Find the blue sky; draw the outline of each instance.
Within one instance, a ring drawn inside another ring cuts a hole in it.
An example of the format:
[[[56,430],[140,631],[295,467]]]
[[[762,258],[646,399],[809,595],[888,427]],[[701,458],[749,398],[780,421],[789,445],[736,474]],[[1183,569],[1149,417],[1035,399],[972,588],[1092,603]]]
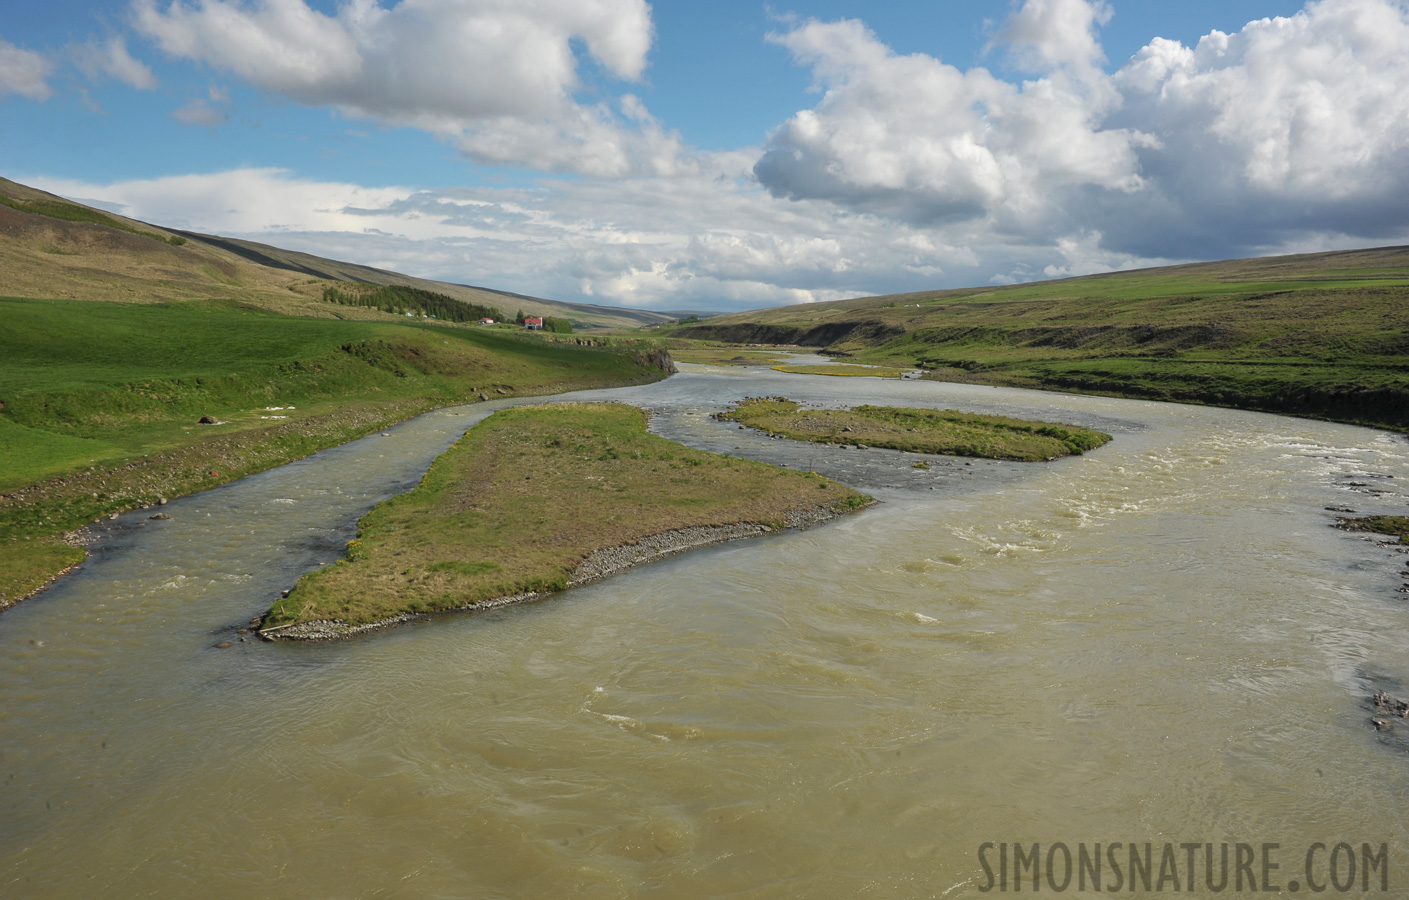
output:
[[[646,3],[641,0],[143,0],[120,4],[57,0],[4,6],[0,23],[0,175],[158,223],[229,234],[422,275],[563,299],[660,308],[733,309],[898,291],[1020,281],[1178,261],[1408,242],[1409,226],[1409,10],[1403,0],[1187,3],[1051,0],[992,3]]]

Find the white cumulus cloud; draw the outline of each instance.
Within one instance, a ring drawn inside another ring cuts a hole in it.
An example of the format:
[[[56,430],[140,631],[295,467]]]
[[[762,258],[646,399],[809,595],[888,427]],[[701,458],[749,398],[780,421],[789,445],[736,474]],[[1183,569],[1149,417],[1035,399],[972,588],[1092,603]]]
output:
[[[1114,75],[1125,106],[1112,120],[1137,124],[1157,136],[1159,145],[1140,150],[1142,170],[1152,181],[1146,219],[1194,255],[1206,255],[1213,241],[1245,246],[1307,237],[1323,230],[1379,239],[1403,234],[1409,220],[1409,52],[1409,6],[1393,0],[1321,0],[1290,17],[1256,20],[1235,34],[1209,33],[1193,49],[1168,40],[1154,40]],[[1114,231],[1141,214],[1136,209],[1117,209],[1108,214]],[[1134,235],[1147,243],[1157,236]]]
[[[1135,148],[1152,140],[1140,132],[1100,127],[1099,120],[1110,102],[1097,75],[1085,64],[1077,72],[1061,68],[1046,77],[1015,86],[979,67],[965,72],[924,54],[896,55],[858,21],[810,22],[772,39],[789,49],[799,63],[810,66],[824,97],[814,109],[801,111],[776,130],[754,172],[777,197],[825,198],[853,207],[915,221],[936,223],[1006,218],[1036,224],[1052,191],[1071,186],[1089,186],[1120,193],[1138,190],[1143,185]],[[1079,47],[1054,55],[1090,63],[1091,50]],[[1077,0],[1065,6],[1086,6]]]
[[[303,0],[202,0],[198,6],[177,0],[163,6],[155,0],[133,0],[134,25],[169,56],[200,62],[233,74],[255,86],[311,106],[331,106],[356,116],[423,129],[451,141],[473,160],[613,177],[641,173],[668,173],[681,167],[679,138],[667,132],[633,99],[623,111],[604,102],[582,103],[575,96],[582,87],[576,43],[609,75],[628,82],[642,77],[653,38],[650,8],[644,0],[406,0],[384,7],[376,0],[343,0],[333,16],[315,10]]]
[[[70,55],[75,65],[91,78],[110,77],[139,90],[149,90],[157,87],[158,81],[149,66],[130,55],[124,37],[113,35],[104,40],[93,39],[81,45],[75,45],[70,48]]]
[[[995,42],[1009,48],[1015,58],[1029,70],[1043,72],[1066,65],[1090,77],[1106,57],[1096,34],[1096,27],[1109,21],[1114,10],[1102,0],[1027,0],[1009,19],[999,33]]]
[[[775,130],[755,168],[759,181],[778,197],[823,200],[931,227],[981,246],[1015,242],[1044,245],[1065,257],[1078,245],[1085,263],[1051,261],[1049,270],[1077,273],[1112,265],[1094,258],[1207,258],[1361,239],[1397,239],[1409,230],[1409,7],[1401,0],[1316,0],[1292,17],[1255,20],[1233,35],[1212,31],[1193,48],[1157,37],[1112,74],[1103,70],[1098,28],[1113,12],[1103,0],[1027,0],[997,32],[994,44],[1035,77],[1012,83],[981,67],[963,71],[924,54],[896,55],[858,21],[805,22],[773,38],[811,71],[824,96],[814,107],[799,112]]]
[[[0,38],[0,97],[10,92],[39,102],[46,99],[53,93],[46,80],[53,74],[54,66],[50,60],[39,53],[18,47]]]

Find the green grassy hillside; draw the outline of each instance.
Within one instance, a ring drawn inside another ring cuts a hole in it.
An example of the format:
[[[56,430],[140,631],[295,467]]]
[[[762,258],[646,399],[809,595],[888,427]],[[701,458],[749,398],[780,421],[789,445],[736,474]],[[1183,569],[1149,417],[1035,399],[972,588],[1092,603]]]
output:
[[[231,302],[136,304],[0,298],[0,564],[0,609],[75,559],[58,544],[57,535],[107,514],[213,486],[354,438],[436,406],[488,397],[634,383],[665,377],[669,356],[630,344],[582,346],[515,333],[407,322],[344,321],[286,316]]]
[[[0,177],[0,296],[79,299],[139,303],[187,300],[234,299],[275,311],[329,318],[390,319],[388,315],[372,309],[340,308],[320,303],[325,287],[341,283],[408,287],[440,294],[471,304],[497,306],[511,315],[521,309],[528,314],[567,318],[580,328],[629,328],[669,321],[673,317],[648,311],[565,303],[480,287],[436,281],[243,240],[164,228],[91,208]]]
[[[1310,416],[1409,430],[1409,248],[1401,247],[1177,266],[1022,285],[927,292],[779,308],[719,317],[702,324],[662,330],[666,336],[746,343],[789,343],[821,348],[866,362],[927,367],[936,378],[1205,403]]]

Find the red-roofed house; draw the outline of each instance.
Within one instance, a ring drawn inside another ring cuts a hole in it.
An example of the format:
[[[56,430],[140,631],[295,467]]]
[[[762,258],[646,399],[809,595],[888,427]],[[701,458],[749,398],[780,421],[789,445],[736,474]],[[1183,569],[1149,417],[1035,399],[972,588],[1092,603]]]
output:
[[[525,317],[524,322],[524,326],[526,330],[543,330],[543,317]]]

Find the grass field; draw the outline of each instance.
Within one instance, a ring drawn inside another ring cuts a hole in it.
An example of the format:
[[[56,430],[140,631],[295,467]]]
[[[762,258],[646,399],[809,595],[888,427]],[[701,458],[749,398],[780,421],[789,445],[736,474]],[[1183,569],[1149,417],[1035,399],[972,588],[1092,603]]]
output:
[[[1041,461],[1091,451],[1112,439],[1108,434],[1081,427],[946,410],[933,410],[863,405],[849,410],[804,408],[787,398],[749,398],[733,409],[719,414],[718,418],[796,440],[837,444],[859,444],[911,452],[1023,461]]]
[[[0,298],[0,517],[0,545],[7,560],[0,568],[0,607],[17,599],[71,560],[56,537],[105,514],[213,486],[354,438],[436,406],[488,397],[645,382],[662,377],[669,358],[635,345],[583,347],[483,329],[290,317],[219,301],[139,305]],[[198,424],[205,415],[221,424]]]
[[[353,625],[380,621],[404,613],[433,612],[524,593],[562,590],[582,561],[594,551],[631,544],[643,538],[682,528],[749,522],[781,527],[789,511],[844,511],[862,506],[868,498],[819,476],[692,449],[647,432],[645,412],[622,404],[558,404],[502,410],[468,431],[454,447],[438,458],[416,489],[380,504],[362,519],[358,536],[340,563],[307,575],[265,616],[264,629],[300,622],[334,620]]]
[[[1319,417],[1409,431],[1409,248],[1388,248],[1180,266],[1012,286],[940,291],[795,306],[716,317],[694,326],[661,329],[662,336],[748,343],[791,343],[823,348],[861,362],[930,369],[932,378],[1203,403]]]

